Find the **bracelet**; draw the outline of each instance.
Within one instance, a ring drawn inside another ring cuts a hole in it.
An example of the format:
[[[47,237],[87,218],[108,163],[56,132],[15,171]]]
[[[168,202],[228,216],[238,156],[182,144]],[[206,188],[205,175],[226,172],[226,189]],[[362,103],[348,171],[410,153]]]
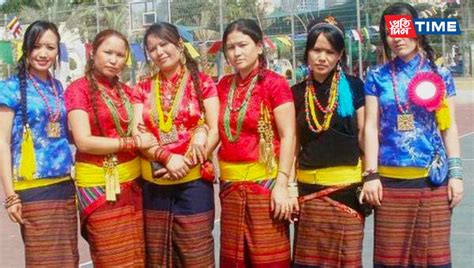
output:
[[[13,194],[5,198],[5,200],[3,204],[5,208],[6,209],[7,209],[12,206],[16,204],[21,203],[21,201],[20,196],[16,193]]]
[[[294,197],[298,197],[299,195],[297,184],[296,182],[291,182],[289,183],[288,184],[288,195],[290,198]]]
[[[141,136],[137,135],[134,135],[133,138],[135,143],[135,147],[137,148],[141,148],[142,146],[142,141]]]
[[[171,158],[172,154],[167,150],[161,147],[159,147],[155,150],[154,155],[154,160],[160,163],[161,165],[166,166],[166,165],[169,161]]]
[[[286,172],[282,170],[278,170],[278,173],[282,173],[285,177],[286,176],[287,179],[291,176]]]
[[[458,179],[462,180],[462,175],[463,171],[461,158],[457,157],[451,157],[453,158],[448,158],[448,179]]]
[[[362,173],[363,183],[375,180],[380,179],[380,177],[379,172],[375,169],[367,169]]]
[[[136,150],[137,148],[137,142],[135,139],[136,135],[135,137],[120,137],[119,140],[119,151],[123,152],[123,151],[127,152]]]

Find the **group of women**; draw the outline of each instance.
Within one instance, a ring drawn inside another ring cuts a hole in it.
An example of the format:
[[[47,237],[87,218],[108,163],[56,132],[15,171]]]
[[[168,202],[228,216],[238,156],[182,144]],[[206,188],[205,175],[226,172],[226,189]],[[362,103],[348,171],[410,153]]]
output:
[[[76,196],[82,236],[88,241],[94,267],[213,267],[215,263],[212,231],[214,223],[213,167],[209,160],[218,143],[221,212],[220,267],[360,267],[365,216],[375,207],[374,267],[451,267],[449,242],[451,211],[460,201],[463,193],[462,172],[454,107],[455,89],[451,75],[434,64],[434,52],[424,35],[413,39],[389,37],[383,16],[379,26],[387,63],[370,72],[365,82],[345,72],[344,27],[333,17],[326,17],[309,23],[304,58],[310,72],[306,79],[290,88],[284,78],[266,68],[262,31],[254,20],[240,19],[229,24],[223,34],[223,51],[227,61],[235,68],[235,74],[224,76],[216,86],[211,78],[200,72],[196,61],[191,57],[174,25],[161,22],[149,27],[144,36],[144,50],[157,72],[131,89],[118,78],[130,54],[126,37],[114,30],[104,30],[95,36],[84,75],[64,89],[49,71],[59,63],[60,36],[55,25],[44,21],[33,22],[26,31],[17,75],[0,83],[0,118],[4,126],[0,131],[0,173],[6,198],[4,204],[12,221],[20,224],[27,266],[56,266],[73,267],[78,266]],[[416,19],[417,12],[409,4],[397,3],[386,9],[382,15],[409,15]],[[291,254],[288,222],[295,222],[295,239]],[[74,181],[71,177],[71,141],[76,147]],[[426,98],[422,83],[432,85],[435,97]]]

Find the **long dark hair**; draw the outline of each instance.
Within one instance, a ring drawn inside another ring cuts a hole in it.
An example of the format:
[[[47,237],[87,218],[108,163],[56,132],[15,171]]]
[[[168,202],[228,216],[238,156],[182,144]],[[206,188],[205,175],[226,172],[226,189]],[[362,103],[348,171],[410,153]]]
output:
[[[26,91],[27,85],[28,59],[32,52],[35,48],[35,44],[43,35],[46,31],[51,30],[55,34],[57,38],[58,58],[57,62],[61,61],[60,60],[60,37],[56,24],[46,21],[40,21],[40,20],[32,23],[26,30],[23,41],[22,50],[22,55],[19,60],[17,66],[18,74],[20,85],[20,100],[22,116],[22,122],[24,127],[28,123],[27,118],[27,93]]]
[[[144,43],[144,49],[145,55],[147,55],[148,49],[148,36],[155,36],[168,42],[172,44],[177,47],[183,47],[184,53],[186,60],[186,67],[190,72],[193,82],[194,89],[197,95],[199,104],[201,111],[205,112],[202,96],[202,90],[200,86],[199,72],[199,68],[197,63],[192,57],[183,42],[183,38],[180,36],[178,28],[174,25],[169,23],[164,22],[160,22],[154,24],[149,27],[145,33],[143,41]]]
[[[96,94],[99,90],[96,79],[93,74],[95,66],[94,65],[94,57],[90,56],[85,67],[85,76],[88,82],[88,85],[91,104],[94,114],[94,120],[99,129],[101,135],[104,135],[105,133],[100,124],[98,118],[98,112],[97,107]],[[119,38],[125,43],[127,51],[127,57],[129,57],[129,44],[127,38],[121,33],[115,30],[111,29],[107,29],[98,33],[95,37],[92,43],[92,54],[96,53],[98,49],[103,42],[110,37],[114,36]],[[112,82],[113,87],[118,83],[120,83],[118,77],[117,76]]]
[[[304,54],[304,63],[308,64],[308,55],[311,50],[314,46],[319,36],[322,34],[324,35],[331,45],[337,52],[341,54],[341,60],[340,64],[345,67],[346,57],[344,37],[344,28],[342,24],[333,17],[327,17],[325,18],[319,18],[310,22],[307,27],[308,33]],[[331,23],[327,22],[330,21]]]
[[[264,46],[263,32],[255,20],[249,19],[239,19],[230,23],[226,28],[223,34],[222,43],[222,49],[225,55],[226,55],[225,51],[225,47],[229,34],[235,31],[238,31],[248,36],[253,40],[255,44],[260,44]],[[263,80],[263,72],[267,66],[266,58],[264,50],[258,57],[259,63],[259,80]]]
[[[383,44],[385,56],[387,59],[391,59],[391,51],[387,41],[387,37],[386,26],[384,16],[387,15],[410,15],[414,19],[418,18],[418,13],[412,5],[403,2],[399,2],[391,5],[383,11],[380,21],[379,26],[380,32],[380,36]],[[433,71],[437,72],[437,67],[435,63],[435,53],[433,49],[430,45],[428,39],[425,35],[417,35],[417,40],[420,47],[426,54],[426,56],[429,60],[430,65]]]

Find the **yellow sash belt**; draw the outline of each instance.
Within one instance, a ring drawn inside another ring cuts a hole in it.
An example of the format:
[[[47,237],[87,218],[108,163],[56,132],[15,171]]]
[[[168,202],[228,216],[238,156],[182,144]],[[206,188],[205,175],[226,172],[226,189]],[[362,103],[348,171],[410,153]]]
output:
[[[428,176],[428,169],[426,168],[414,167],[398,167],[384,166],[380,166],[378,170],[379,170],[379,174],[384,177],[402,179],[412,179],[423,178]]]
[[[263,163],[257,162],[235,163],[231,162],[219,161],[220,169],[220,175],[223,180],[228,181],[257,181],[274,178],[277,176],[278,169],[277,165],[270,174],[266,170],[266,165]]]
[[[89,187],[106,186],[106,199],[109,201],[115,201],[116,199],[115,195],[120,193],[120,183],[130,181],[139,177],[141,173],[139,160],[138,156],[132,160],[124,163],[118,164],[116,167],[108,169],[104,167],[100,167],[93,164],[78,162],[75,164],[77,185],[79,187]]]
[[[168,185],[179,184],[189,182],[201,178],[200,165],[195,166],[194,168],[190,169],[189,173],[184,177],[178,180],[168,179],[157,178],[153,178],[152,172],[151,169],[151,164],[148,160],[141,158],[141,160],[142,178],[152,183],[160,185]]]
[[[310,184],[315,184],[328,186],[335,185],[349,184],[361,182],[361,176],[362,172],[361,167],[361,162],[360,159],[356,166],[342,166],[325,168],[310,170],[304,170],[298,169],[296,175],[298,182]]]
[[[69,175],[65,176],[57,177],[45,179],[39,179],[27,180],[15,181],[13,182],[15,191],[19,191],[24,190],[36,188],[43,187],[51,185],[69,180],[71,180],[71,177],[72,176]]]

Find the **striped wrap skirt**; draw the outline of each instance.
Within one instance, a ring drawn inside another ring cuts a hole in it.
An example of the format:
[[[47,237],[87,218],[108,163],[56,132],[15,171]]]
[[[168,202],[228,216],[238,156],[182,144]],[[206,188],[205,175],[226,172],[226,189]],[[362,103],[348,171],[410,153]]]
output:
[[[449,206],[446,184],[439,187],[434,187],[430,185],[427,178],[415,179],[395,179],[382,177],[383,193],[382,206],[375,210],[375,216],[374,267],[451,267],[450,242],[451,210]]]
[[[146,257],[148,267],[214,267],[214,242],[212,232],[214,224],[214,192],[212,182],[201,179],[197,179],[189,182],[170,185],[159,185],[143,180],[144,221],[145,225]]]
[[[121,183],[121,193],[117,195],[117,201],[106,201],[105,194],[105,186],[96,187],[78,188],[78,196],[82,230],[82,234],[89,244],[91,257],[95,267],[145,267],[145,258],[142,197],[141,188],[137,180]]]
[[[294,252],[293,267],[362,267],[362,249],[364,225],[365,218],[361,211],[356,195],[356,189],[361,184],[355,184],[344,186],[324,186],[309,184],[299,183],[300,205],[300,217],[295,226]]]
[[[220,195],[222,211],[221,214],[221,233],[220,266],[225,267],[289,267],[290,263],[290,247],[288,227],[288,222],[275,220],[272,218],[272,214],[270,206],[271,198],[271,190],[274,184],[274,180],[264,180],[259,182],[227,182],[221,181],[221,190]]]
[[[24,190],[18,192],[22,201],[22,215],[24,222],[21,226],[21,232],[25,248],[25,257],[26,267],[78,267],[79,257],[77,243],[77,213],[75,195],[75,186],[73,181],[69,180],[52,185]]]

